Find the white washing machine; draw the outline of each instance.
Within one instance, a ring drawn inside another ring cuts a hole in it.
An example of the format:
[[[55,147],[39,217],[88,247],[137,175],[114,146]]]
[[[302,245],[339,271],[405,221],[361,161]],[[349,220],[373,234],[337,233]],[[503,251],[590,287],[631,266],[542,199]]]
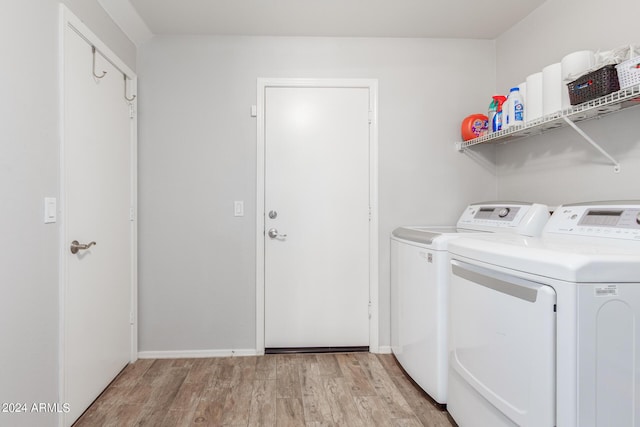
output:
[[[604,202],[561,206],[553,213],[540,238],[497,235],[490,239],[477,236],[455,239],[448,247],[451,255],[449,385],[448,410],[460,427],[513,426],[548,427],[640,427],[640,201],[629,202]]]
[[[438,403],[445,404],[447,400],[447,312],[449,259],[447,247],[449,241],[461,235],[472,233],[498,232],[536,235],[540,233],[549,216],[548,207],[538,204],[514,202],[488,202],[469,205],[463,212],[456,226],[401,227],[394,230],[391,239],[391,328],[392,351],[399,362],[412,379]]]

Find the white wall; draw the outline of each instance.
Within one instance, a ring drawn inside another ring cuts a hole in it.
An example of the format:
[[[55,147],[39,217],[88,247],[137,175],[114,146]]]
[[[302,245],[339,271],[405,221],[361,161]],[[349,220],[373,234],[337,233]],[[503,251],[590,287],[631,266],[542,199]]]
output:
[[[499,198],[532,199],[553,205],[580,201],[614,199],[639,199],[638,186],[640,175],[640,136],[637,125],[640,109],[636,108],[595,120],[578,124],[622,164],[622,173],[615,174],[611,165],[571,129],[562,129],[497,148]],[[548,64],[558,62],[568,53],[582,49],[605,50],[631,43],[640,44],[640,37],[632,22],[640,13],[640,2],[633,0],[610,0],[606,2],[594,0],[549,0],[496,40],[497,70],[497,89],[502,91],[524,80],[527,75],[538,71]]]
[[[58,403],[58,224],[43,225],[43,197],[58,197],[59,168],[58,47],[58,2],[53,0],[12,0],[4,2],[0,20],[0,49],[3,65],[0,69],[0,213],[0,349],[0,402],[23,402],[29,404],[43,402]],[[135,66],[135,48],[117,28],[95,1],[67,0],[66,4],[131,65]],[[0,425],[39,426],[54,426],[57,421],[55,414],[0,414]]]
[[[255,37],[157,37],[139,49],[138,64],[140,102],[139,177],[140,228],[139,233],[140,351],[155,351],[255,349],[255,310],[256,120],[250,117],[250,106],[256,103],[256,79],[262,77],[353,78],[379,78],[380,232],[380,345],[389,345],[389,236],[392,229],[405,223],[451,224],[468,202],[481,199],[493,199],[497,196],[491,148],[482,153],[490,159],[479,164],[454,150],[462,117],[486,109],[495,78],[493,41],[407,39],[275,38]],[[245,201],[245,217],[233,217],[233,200]]]

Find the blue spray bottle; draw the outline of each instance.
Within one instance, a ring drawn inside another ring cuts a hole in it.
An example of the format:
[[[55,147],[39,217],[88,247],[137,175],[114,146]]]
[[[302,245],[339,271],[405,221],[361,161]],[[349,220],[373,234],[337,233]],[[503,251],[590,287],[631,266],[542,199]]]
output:
[[[493,132],[497,131],[502,130],[503,126],[503,105],[507,98],[501,95],[495,95],[491,97],[494,99],[490,105],[489,111],[491,119],[491,128]],[[495,107],[495,113],[493,110]]]

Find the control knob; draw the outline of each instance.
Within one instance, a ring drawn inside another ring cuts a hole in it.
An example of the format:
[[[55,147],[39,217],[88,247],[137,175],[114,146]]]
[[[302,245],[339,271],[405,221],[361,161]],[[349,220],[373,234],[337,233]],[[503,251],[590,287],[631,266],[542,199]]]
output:
[[[499,212],[498,215],[500,218],[504,218],[505,217],[509,214],[510,210],[509,208],[505,207],[506,208],[502,208]]]
[[[638,213],[636,217],[636,223],[639,224],[640,224],[640,213]]]

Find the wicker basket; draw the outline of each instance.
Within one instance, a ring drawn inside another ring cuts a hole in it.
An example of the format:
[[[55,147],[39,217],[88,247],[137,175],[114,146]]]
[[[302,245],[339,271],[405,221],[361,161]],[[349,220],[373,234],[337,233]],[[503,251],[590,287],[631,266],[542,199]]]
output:
[[[636,57],[625,61],[617,65],[616,66],[620,89],[626,89],[626,88],[640,84],[640,57]]]
[[[577,105],[600,97],[616,91],[620,90],[620,85],[615,65],[607,65],[599,69],[584,75],[578,79],[568,84],[567,83],[571,105]]]

